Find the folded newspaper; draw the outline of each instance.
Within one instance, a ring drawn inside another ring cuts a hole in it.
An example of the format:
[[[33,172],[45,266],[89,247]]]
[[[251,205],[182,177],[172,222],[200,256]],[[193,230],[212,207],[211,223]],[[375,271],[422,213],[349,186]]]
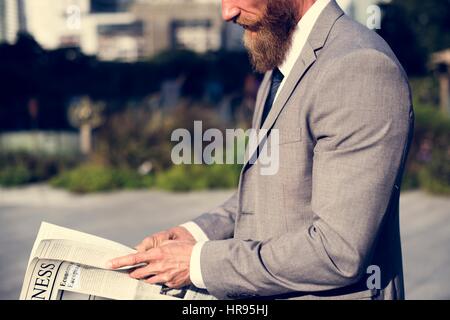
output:
[[[153,285],[140,280],[132,279],[128,274],[130,267],[114,270],[105,269],[106,262],[113,258],[136,252],[137,251],[121,244],[92,235],[61,227],[48,223],[42,222],[30,256],[20,296],[20,300],[100,300],[109,299],[132,300],[136,299],[161,300],[211,300],[216,299],[205,291],[192,286],[180,289],[172,289],[162,285]]]

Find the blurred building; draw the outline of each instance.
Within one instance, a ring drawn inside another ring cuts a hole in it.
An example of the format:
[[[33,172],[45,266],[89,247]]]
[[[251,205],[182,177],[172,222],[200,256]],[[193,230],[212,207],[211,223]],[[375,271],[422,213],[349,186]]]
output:
[[[242,38],[243,30],[237,25],[223,22],[221,15],[221,0],[136,0],[130,10],[138,19],[144,21],[145,55],[151,56],[163,50],[182,48],[190,49],[200,53],[210,50],[224,49],[229,50],[243,50]],[[381,0],[337,0],[341,7],[356,20],[365,25],[373,13],[370,7]]]
[[[31,130],[33,131],[27,131],[5,132],[0,133],[0,153],[19,152],[25,152],[29,154],[40,155],[56,155],[63,156],[76,155],[80,153],[80,139],[78,134],[73,132],[63,131]]]
[[[144,21],[145,47],[145,55],[151,56],[163,50],[181,48],[189,49],[197,52],[202,53],[212,50],[224,49],[229,50],[239,50],[243,49],[241,38],[242,38],[242,28],[232,24],[227,24],[222,20],[221,13],[221,0],[140,0],[135,3],[131,11],[138,19]]]
[[[24,9],[24,5],[23,0],[0,0],[0,43],[6,42],[9,43],[14,43],[16,39],[18,32],[25,30],[26,24]]]
[[[143,31],[142,24],[131,14],[127,12],[128,6],[132,1],[128,0],[25,0],[25,13],[27,20],[27,31],[33,35],[40,45],[47,49],[53,49],[65,47],[79,46],[84,53],[90,55],[96,55],[103,60],[120,60],[133,61],[138,59],[143,51]]]
[[[40,45],[47,49],[66,47],[79,46],[85,54],[96,55],[103,60],[117,60],[134,61],[145,56],[152,56],[161,51],[170,49],[185,48],[201,53],[211,50],[243,50],[242,37],[243,31],[241,27],[231,23],[225,23],[221,18],[221,0],[22,0],[1,0],[0,5],[0,41],[13,42],[19,30],[26,30],[34,36]],[[343,9],[361,23],[366,24],[369,15],[368,7],[379,1],[373,0],[337,0]]]

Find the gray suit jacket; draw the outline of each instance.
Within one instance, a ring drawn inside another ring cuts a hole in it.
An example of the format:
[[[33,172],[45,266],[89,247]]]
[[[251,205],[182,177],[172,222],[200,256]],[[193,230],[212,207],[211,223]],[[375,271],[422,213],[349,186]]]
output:
[[[333,0],[321,14],[302,52],[262,127],[270,130],[278,129],[280,167],[276,175],[260,175],[259,164],[245,164],[241,176],[238,191],[224,204],[194,220],[212,240],[204,245],[201,254],[201,269],[204,281],[211,294],[222,299],[257,297],[319,299],[402,299],[404,295],[399,224],[399,192],[404,164],[412,137],[414,118],[408,81],[404,71],[387,44],[375,33],[347,17]],[[262,111],[270,83],[271,72],[267,72],[263,81],[257,99],[253,127],[259,127]],[[367,267],[377,265],[381,271],[381,287],[372,290],[367,287]],[[270,138],[266,143],[268,148],[272,148]]]

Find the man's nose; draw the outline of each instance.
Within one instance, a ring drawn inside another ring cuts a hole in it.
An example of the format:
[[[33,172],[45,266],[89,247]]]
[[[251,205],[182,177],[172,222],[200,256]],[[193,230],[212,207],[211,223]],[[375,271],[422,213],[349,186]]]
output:
[[[236,3],[238,2],[235,0],[222,0],[222,16],[225,21],[230,21],[237,17],[240,14],[240,10]]]

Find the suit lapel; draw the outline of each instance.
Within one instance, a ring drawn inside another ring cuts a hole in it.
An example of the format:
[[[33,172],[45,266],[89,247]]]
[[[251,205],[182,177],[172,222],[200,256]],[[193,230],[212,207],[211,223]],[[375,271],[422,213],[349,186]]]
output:
[[[268,71],[265,75],[260,87],[261,93],[257,100],[255,104],[255,117],[253,127],[258,133],[261,126],[261,120],[263,111],[269,92],[270,85],[271,83],[272,71]],[[250,149],[251,145],[248,144],[244,157],[244,167],[249,161],[249,156],[254,154],[257,148]]]
[[[256,102],[256,106],[255,109],[256,115],[255,128],[260,128],[261,126],[261,120],[264,107],[265,104],[268,97],[270,85],[271,83],[271,79],[273,71],[268,71],[270,72],[267,72],[263,81],[261,84],[261,88],[262,92],[260,99]]]
[[[263,93],[260,100],[255,109],[258,112],[255,129],[259,132],[259,128],[270,131],[279,115],[287,103],[298,84],[310,68],[315,62],[317,58],[317,51],[323,47],[329,35],[334,24],[344,13],[337,3],[333,0],[322,12],[313,28],[309,37],[302,51],[270,111],[262,127],[261,126],[262,110],[267,99],[272,71],[268,72],[262,85]],[[251,158],[255,160],[257,149],[261,148],[266,139],[260,139],[258,145],[254,146],[253,150],[247,150],[244,167],[244,172]]]
[[[257,107],[258,114],[255,128],[258,135],[258,142],[255,144],[249,144],[249,148],[246,153],[244,168],[251,159],[256,159],[257,155],[256,155],[258,147],[262,147],[262,145],[265,141],[264,137],[260,137],[260,128],[262,129],[262,133],[269,132],[278,116],[286,104],[289,98],[292,94],[297,84],[309,68],[315,61],[316,57],[312,48],[306,42],[305,47],[295,65],[273,105],[262,127],[261,126],[262,111],[266,102],[270,85],[270,82],[272,71],[268,72],[268,84],[262,88],[263,92],[262,98]]]
[[[306,42],[302,52],[299,57],[295,64],[279,94],[274,103],[268,115],[261,128],[264,129],[270,130],[278,116],[286,104],[293,92],[295,88],[309,68],[316,60],[316,56],[313,49],[311,47],[308,42]]]
[[[264,129],[270,130],[298,84],[309,69],[315,62],[317,57],[316,52],[323,47],[333,26],[337,19],[343,15],[344,13],[335,1],[331,1],[329,5],[325,8],[319,17],[302,51],[278,96],[267,118],[262,127]]]

